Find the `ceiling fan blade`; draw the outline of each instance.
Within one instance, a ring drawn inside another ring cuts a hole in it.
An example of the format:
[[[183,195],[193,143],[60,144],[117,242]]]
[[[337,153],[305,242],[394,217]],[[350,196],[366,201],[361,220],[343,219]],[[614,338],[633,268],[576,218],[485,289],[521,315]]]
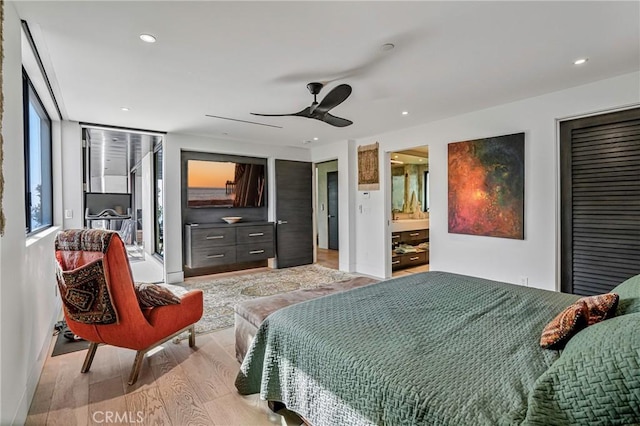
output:
[[[255,113],[251,112],[250,114],[252,115],[261,116],[271,117],[292,116],[296,116],[309,117],[311,113],[310,112],[310,107],[308,107],[303,110],[296,113],[282,114],[267,114]]]
[[[322,120],[331,125],[338,127],[345,127],[350,125],[354,123],[353,122],[349,120],[335,116],[331,115],[332,114],[327,113]]]
[[[337,86],[328,93],[316,108],[314,112],[323,113],[327,113],[331,109],[337,106],[343,102],[348,98],[352,91],[352,87],[346,84],[342,84]]]

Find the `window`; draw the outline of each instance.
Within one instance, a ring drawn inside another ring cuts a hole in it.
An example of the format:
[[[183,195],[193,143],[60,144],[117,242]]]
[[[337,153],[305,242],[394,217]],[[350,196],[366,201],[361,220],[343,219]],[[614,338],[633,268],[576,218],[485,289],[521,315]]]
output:
[[[23,104],[24,125],[25,183],[25,206],[26,228],[27,234],[31,234],[51,226],[53,222],[53,205],[51,121],[46,112],[26,73],[23,71]]]
[[[163,186],[162,149],[161,144],[158,149],[154,152],[155,198],[154,196],[155,204],[155,253],[163,258],[164,251],[163,248],[163,201],[162,186]]]

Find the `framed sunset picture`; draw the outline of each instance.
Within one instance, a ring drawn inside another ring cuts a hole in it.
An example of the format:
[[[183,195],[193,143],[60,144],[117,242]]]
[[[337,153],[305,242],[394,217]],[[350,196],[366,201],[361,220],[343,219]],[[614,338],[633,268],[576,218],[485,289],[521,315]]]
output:
[[[448,144],[448,233],[466,234],[517,239],[524,239],[524,147],[525,133],[513,134]]]

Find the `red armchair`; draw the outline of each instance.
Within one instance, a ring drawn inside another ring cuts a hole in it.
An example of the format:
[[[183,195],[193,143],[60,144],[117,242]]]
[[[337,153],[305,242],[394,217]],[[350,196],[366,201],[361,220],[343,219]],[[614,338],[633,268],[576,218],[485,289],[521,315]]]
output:
[[[181,297],[181,303],[145,309],[141,309],[136,296],[132,275],[125,247],[118,234],[113,231],[93,230],[69,230],[59,233],[56,239],[56,258],[60,267],[58,274],[58,283],[63,301],[64,317],[72,332],[90,342],[89,348],[81,372],[86,373],[90,369],[97,347],[101,343],[136,350],[137,354],[128,380],[129,386],[136,382],[145,354],[153,348],[188,330],[190,347],[195,346],[195,333],[194,324],[201,318],[203,311],[203,295],[201,290],[192,290]]]

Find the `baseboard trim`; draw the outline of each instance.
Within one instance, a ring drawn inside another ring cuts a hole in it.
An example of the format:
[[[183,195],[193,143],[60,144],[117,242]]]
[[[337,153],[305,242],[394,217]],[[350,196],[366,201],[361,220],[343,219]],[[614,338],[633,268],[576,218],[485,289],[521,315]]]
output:
[[[179,283],[184,281],[184,273],[183,271],[180,271],[176,272],[167,272],[166,275],[166,282],[171,284],[172,283]]]

